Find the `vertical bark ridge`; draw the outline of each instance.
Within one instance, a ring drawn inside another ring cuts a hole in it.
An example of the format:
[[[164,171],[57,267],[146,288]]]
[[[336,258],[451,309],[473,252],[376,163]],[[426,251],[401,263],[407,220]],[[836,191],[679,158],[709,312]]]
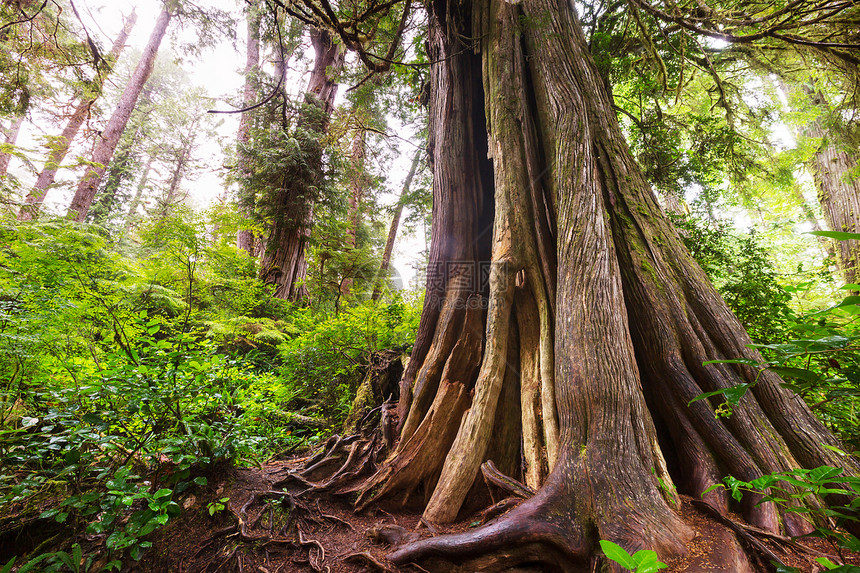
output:
[[[430,69],[430,131],[428,141],[428,154],[433,170],[433,202],[432,225],[434,231],[431,241],[424,303],[412,357],[400,384],[400,398],[397,409],[399,431],[407,421],[417,377],[430,358],[428,353],[439,329],[445,327],[440,320],[440,312],[448,295],[450,277],[455,276],[455,269],[472,268],[470,292],[480,291],[482,286],[478,272],[480,263],[489,260],[494,208],[492,164],[487,155],[486,123],[483,106],[484,96],[480,73],[481,59],[473,53],[469,42],[472,11],[470,4],[456,7],[441,0],[430,5],[429,52],[431,60],[439,63]],[[463,305],[469,292],[460,293]]]
[[[615,214],[615,234],[619,252],[629,254],[622,265],[625,270],[625,291],[632,314],[639,364],[649,383],[658,386],[651,392],[680,396],[686,402],[698,394],[754,381],[755,373],[748,367],[724,364],[702,366],[705,360],[745,357],[761,360],[760,356],[746,347],[750,340],[698,267],[680,245],[680,241],[663,217],[653,196],[643,191],[648,188],[641,183],[619,188],[622,197]],[[820,444],[834,441],[803,404],[791,398],[771,374],[763,374],[755,390],[745,397],[729,418],[718,421],[702,401],[687,408],[679,408],[677,404],[663,410],[663,418],[686,417],[716,456],[715,463],[705,462],[704,473],[711,473],[715,464],[746,480],[768,473],[793,469],[811,460],[809,453],[814,453],[817,462],[829,459]],[[780,529],[775,508],[757,504],[755,497],[749,496],[743,503],[744,515],[754,523],[772,530]],[[782,517],[785,527],[794,532],[806,527],[785,512]],[[679,430],[685,426],[684,420],[671,420],[677,442],[690,444]],[[618,135],[605,154],[613,154],[623,143]],[[631,164],[630,177],[642,177]],[[784,418],[796,420],[791,426],[785,424]]]

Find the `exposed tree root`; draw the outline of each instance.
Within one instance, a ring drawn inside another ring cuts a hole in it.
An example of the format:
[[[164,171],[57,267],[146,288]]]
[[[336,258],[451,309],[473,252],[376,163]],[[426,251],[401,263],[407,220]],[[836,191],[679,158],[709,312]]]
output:
[[[692,505],[728,528],[770,562],[774,562],[785,567],[782,559],[778,557],[763,544],[760,539],[770,540],[798,551],[821,557],[825,557],[840,565],[842,560],[835,556],[821,552],[795,542],[792,538],[776,534],[769,531],[742,523],[724,515],[716,508],[704,501],[692,500]]]
[[[421,540],[398,549],[387,556],[391,561],[400,565],[412,562],[423,562],[443,561],[482,571],[505,571],[524,563],[540,563],[552,570],[571,571],[590,571],[591,564],[582,534],[570,519],[563,519],[567,512],[556,504],[556,494],[563,495],[557,487],[546,486],[536,495],[498,519],[476,529],[461,533],[438,536]]]
[[[385,448],[380,443],[379,432],[374,432],[369,438],[358,435],[343,437],[333,437],[320,452],[308,460],[303,468],[291,471],[282,479],[276,482],[272,487],[284,487],[296,483],[306,488],[297,494],[297,496],[309,493],[320,493],[325,492],[342,493],[343,489],[376,471],[378,459]]]
[[[482,475],[486,481],[520,498],[527,499],[535,494],[535,490],[510,477],[503,474],[497,469],[491,459],[481,465]]]
[[[371,571],[376,571],[384,573],[391,573],[392,570],[375,558],[368,552],[356,552],[344,556],[342,560],[346,562],[354,562],[363,564]]]
[[[309,563],[312,569],[319,573],[330,570],[328,566],[322,566],[325,559],[326,552],[323,546],[319,541],[312,539],[305,539],[302,531],[299,528],[298,533],[299,545],[309,547],[308,554]],[[313,552],[315,548],[317,551]]]

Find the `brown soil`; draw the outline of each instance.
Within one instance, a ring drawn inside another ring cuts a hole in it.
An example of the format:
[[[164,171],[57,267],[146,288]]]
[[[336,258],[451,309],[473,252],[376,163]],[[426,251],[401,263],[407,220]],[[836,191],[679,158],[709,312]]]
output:
[[[152,547],[144,559],[127,570],[139,573],[180,572],[184,573],[247,572],[276,573],[326,571],[332,573],[379,571],[427,571],[416,564],[398,568],[385,559],[393,545],[433,535],[461,530],[477,525],[477,517],[446,527],[428,527],[416,512],[384,506],[356,514],[347,500],[326,494],[319,496],[303,495],[298,491],[265,494],[292,469],[300,467],[303,459],[271,463],[253,469],[231,469],[209,479],[209,485],[184,495],[179,501],[185,508],[183,514],[155,533]],[[736,535],[726,526],[694,507],[692,499],[683,498],[680,512],[697,533],[685,558],[670,561],[667,573],[693,571],[741,571],[737,564],[723,563],[721,556],[727,543],[736,543]],[[784,563],[805,572],[817,572],[823,569],[814,559],[822,554],[834,555],[835,551],[825,540],[808,539],[793,547],[774,540],[763,540],[764,545]],[[224,497],[230,498],[226,509],[209,516],[209,503]],[[753,571],[775,571],[763,558],[754,565]],[[844,555],[846,563],[860,564],[860,555]],[[731,517],[740,524],[740,517]]]

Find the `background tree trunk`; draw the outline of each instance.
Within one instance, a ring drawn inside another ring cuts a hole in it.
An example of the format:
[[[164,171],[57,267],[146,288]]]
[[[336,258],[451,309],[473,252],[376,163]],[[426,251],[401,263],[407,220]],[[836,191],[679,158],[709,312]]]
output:
[[[821,139],[821,144],[810,162],[810,169],[816,184],[823,215],[828,226],[832,231],[854,233],[860,232],[860,180],[856,154],[840,148],[839,143],[826,131],[820,118],[806,126],[806,135]],[[857,272],[860,261],[860,241],[849,239],[835,242],[836,260],[847,284],[856,284],[860,277]],[[822,106],[824,101],[815,101]]]
[[[93,165],[88,168],[78,186],[69,208],[68,218],[83,222],[94,199],[99,184],[107,166],[110,162],[122,134],[134,109],[141,92],[152,71],[160,44],[165,34],[172,15],[166,6],[160,14],[146,46],[128,84],[123,91],[118,105],[107,125],[98,139],[92,158]]]
[[[366,158],[366,135],[365,130],[362,126],[358,126],[353,136],[349,172],[349,199],[347,238],[346,244],[347,251],[356,249],[358,232],[361,221],[362,202],[369,185],[365,162]],[[341,283],[340,290],[342,296],[350,296],[354,280],[352,271],[349,276],[345,277]]]
[[[135,193],[130,203],[128,212],[125,219],[125,226],[127,232],[133,223],[134,217],[141,202],[143,194],[146,189],[152,167],[155,158],[151,155],[148,158],[142,174],[138,183]]]
[[[51,149],[48,158],[33,187],[26,197],[25,202],[18,215],[18,221],[32,220],[37,214],[49,187],[54,181],[57,172],[80,128],[89,115],[91,108],[101,94],[101,90],[108,73],[102,73],[94,81],[94,85],[88,88],[94,90],[91,97],[83,97],[73,112],[66,126],[57,140],[51,143]],[[134,8],[130,15],[125,19],[123,28],[114,43],[110,52],[111,66],[117,61],[137,20],[137,15]]]
[[[423,153],[424,149],[418,149],[415,154],[404,182],[394,210],[382,256],[379,270],[374,285],[371,300],[375,301],[379,299],[381,295],[384,281],[387,281],[390,262],[399,227],[400,220],[404,205],[405,198],[410,189],[412,181],[415,175]]]
[[[15,145],[25,118],[24,114],[13,119],[9,128],[4,131],[4,143],[11,145]],[[7,175],[8,169],[12,154],[6,153],[0,153],[0,177],[4,177]]]
[[[184,147],[180,149],[172,170],[167,191],[163,199],[159,203],[158,212],[156,216],[157,220],[163,220],[169,215],[171,208],[179,201],[178,192],[188,164],[193,147],[194,137],[194,128],[190,132],[190,139]]]
[[[275,200],[275,211],[261,263],[261,278],[268,283],[276,285],[274,297],[295,300],[306,297],[303,283],[307,270],[305,251],[311,229],[314,194],[323,183],[321,139],[327,131],[338,85],[336,79],[343,65],[344,53],[341,46],[335,43],[328,32],[312,29],[310,35],[315,54],[315,60],[307,88],[306,104],[300,113],[297,126],[308,134],[301,145],[304,165],[302,176],[285,174],[284,183]]]
[[[246,18],[247,32],[245,78],[243,97],[243,104],[245,108],[252,106],[255,102],[258,95],[256,74],[258,70],[260,55],[260,44],[259,37],[262,13],[252,5],[248,5]],[[237,137],[237,144],[239,148],[237,168],[241,177],[249,177],[247,162],[242,147],[250,144],[250,111],[246,111],[241,114]],[[237,248],[244,250],[250,255],[255,255],[255,239],[253,231],[246,229],[240,229],[237,233]],[[240,214],[244,220],[250,220],[254,207],[253,203],[247,198],[241,198],[239,205]]]

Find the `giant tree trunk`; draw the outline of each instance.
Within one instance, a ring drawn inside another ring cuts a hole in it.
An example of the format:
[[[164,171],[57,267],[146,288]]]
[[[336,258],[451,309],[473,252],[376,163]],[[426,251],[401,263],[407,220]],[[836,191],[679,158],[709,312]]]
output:
[[[22,126],[25,119],[25,115],[20,115],[12,120],[10,127],[4,131],[4,143],[8,145],[14,145],[16,142]],[[12,154],[0,152],[0,177],[5,177],[7,173]]]
[[[706,360],[757,356],[745,332],[684,247],[627,148],[605,88],[592,61],[572,4],[561,0],[439,0],[430,4],[431,114],[430,146],[434,175],[433,230],[425,305],[413,356],[401,384],[400,441],[390,459],[362,485],[359,504],[423,491],[428,521],[450,522],[467,510],[483,486],[476,478],[481,463],[491,458],[502,471],[541,490],[497,521],[464,533],[434,537],[401,548],[389,557],[397,563],[430,560],[439,571],[456,562],[463,570],[504,571],[523,563],[563,571],[595,571],[598,539],[614,540],[630,551],[649,547],[665,558],[684,553],[692,531],[674,510],[677,490],[697,497],[728,472],[747,481],[766,473],[804,466],[845,464],[823,446],[837,442],[775,375],[765,372],[729,418],[717,418],[709,402],[687,403],[699,394],[755,380],[750,367],[731,364],[702,366]],[[738,507],[748,520],[763,528],[797,533],[806,527],[790,514],[749,496]],[[724,551],[735,572],[748,569],[741,547],[728,539]],[[729,510],[729,499],[718,491],[704,498],[723,514]],[[488,286],[472,274],[490,259]]]
[[[89,88],[94,92],[87,97],[83,97],[73,112],[66,126],[57,140],[51,143],[49,156],[33,187],[26,197],[25,202],[18,215],[18,221],[31,220],[36,216],[50,186],[54,181],[57,172],[81,126],[87,118],[93,105],[99,96],[107,74],[100,74],[94,81],[94,85]],[[133,8],[131,14],[125,19],[123,28],[117,37],[110,51],[111,63],[117,61],[137,20],[137,15]]]
[[[259,37],[262,13],[253,5],[248,5],[246,18],[247,30],[245,78],[243,94],[243,104],[245,108],[252,107],[257,97],[257,81],[256,74],[258,69],[260,57],[260,44]],[[237,168],[241,177],[249,177],[247,161],[243,147],[248,145],[250,141],[250,111],[246,111],[241,114],[237,137],[237,143],[239,147]],[[253,231],[249,229],[240,229],[237,233],[237,248],[246,251],[250,256],[255,254],[255,239]],[[239,212],[243,219],[250,220],[254,208],[253,201],[248,198],[242,197],[239,204]]]
[[[69,208],[68,218],[83,222],[93,201],[100,182],[107,166],[110,162],[122,134],[135,107],[141,92],[153,69],[160,44],[165,34],[172,15],[166,5],[158,18],[145,48],[129,82],[124,89],[117,107],[99,138],[92,156],[93,165],[88,168],[78,186]]]
[[[276,286],[274,296],[278,298],[296,300],[305,297],[304,279],[307,271],[305,252],[310,233],[316,191],[323,184],[321,140],[327,130],[337,89],[336,77],[343,65],[344,55],[342,47],[334,42],[328,32],[312,29],[310,34],[315,53],[315,61],[308,84],[306,100],[297,123],[297,129],[304,134],[299,138],[303,163],[300,173],[285,173],[282,186],[275,199],[275,211],[261,264],[261,279]]]

